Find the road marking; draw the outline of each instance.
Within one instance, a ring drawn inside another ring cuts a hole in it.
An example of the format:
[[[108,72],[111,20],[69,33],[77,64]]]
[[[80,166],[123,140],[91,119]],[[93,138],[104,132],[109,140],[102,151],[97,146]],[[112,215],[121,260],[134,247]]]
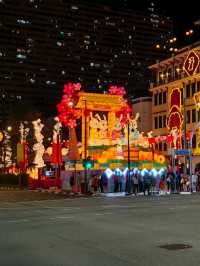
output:
[[[103,205],[100,207],[105,208],[135,208],[139,206],[131,205]]]
[[[64,207],[66,208],[59,207],[62,208],[62,209],[67,211],[74,210],[80,210],[82,208],[78,207],[66,207],[68,208]]]
[[[75,217],[73,216],[57,216],[55,217],[51,217],[50,220],[64,219],[72,219]]]
[[[26,222],[30,222],[30,220],[26,219],[17,219],[15,220],[9,220],[6,222],[11,223],[15,223]]]
[[[105,212],[103,213],[95,213],[96,216],[101,216],[114,214],[111,212]]]

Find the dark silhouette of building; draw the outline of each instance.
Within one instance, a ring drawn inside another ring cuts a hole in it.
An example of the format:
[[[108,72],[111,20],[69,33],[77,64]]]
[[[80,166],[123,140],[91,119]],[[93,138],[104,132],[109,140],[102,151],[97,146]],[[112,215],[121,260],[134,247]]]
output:
[[[155,62],[163,53],[156,50],[155,45],[157,41],[171,34],[172,22],[167,18],[154,14],[153,5],[148,12],[131,10],[124,8],[111,7],[95,4],[89,4],[72,0],[56,0],[52,1],[38,0],[1,0],[0,5],[0,94],[3,99],[5,109],[6,104],[13,101],[30,103],[47,116],[57,112],[55,106],[61,98],[63,84],[70,81],[82,83],[85,90],[90,91],[104,91],[110,83],[124,85],[127,89],[130,97],[142,96],[147,94],[149,77],[147,66]]]

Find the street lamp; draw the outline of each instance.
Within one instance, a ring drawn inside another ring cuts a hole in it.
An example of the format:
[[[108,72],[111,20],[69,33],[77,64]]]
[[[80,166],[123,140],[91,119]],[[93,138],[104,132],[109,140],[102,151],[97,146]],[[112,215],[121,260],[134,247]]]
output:
[[[86,163],[87,159],[87,113],[86,115],[87,107],[87,102],[88,101],[84,100],[84,104],[85,102],[84,107],[84,160]],[[85,164],[84,169],[84,175],[85,189],[85,193],[89,192],[88,191],[87,176],[87,168]]]
[[[61,137],[61,131],[62,127],[60,121],[58,117],[55,117],[54,121],[55,120],[57,122],[55,126],[54,127],[56,131],[56,154],[57,164],[57,168],[56,177],[59,178],[60,176],[60,161],[61,157],[60,159],[61,154],[60,153]]]
[[[11,132],[12,131],[12,127],[10,126],[8,126],[7,129],[8,132]]]
[[[127,130],[127,140],[128,156],[128,187],[127,191],[130,195],[131,189],[131,184],[130,169],[130,128],[129,121],[128,119]]]

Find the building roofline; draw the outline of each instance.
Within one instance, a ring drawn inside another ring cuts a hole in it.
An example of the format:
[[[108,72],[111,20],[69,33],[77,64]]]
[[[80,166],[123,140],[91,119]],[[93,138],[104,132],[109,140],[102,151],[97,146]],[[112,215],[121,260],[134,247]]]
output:
[[[139,97],[132,100],[132,104],[134,104],[140,102],[147,102],[147,101],[151,102],[152,101],[152,97],[148,96],[144,97]]]
[[[189,50],[193,50],[192,49],[197,47],[200,46],[200,41],[198,41],[194,43],[186,46],[182,48],[180,48],[176,54],[172,54],[172,56],[168,58],[158,62],[154,64],[149,66],[148,68],[151,70],[157,69],[158,68],[162,66],[163,65],[167,65],[171,63],[176,59],[182,58],[186,53],[188,53]]]

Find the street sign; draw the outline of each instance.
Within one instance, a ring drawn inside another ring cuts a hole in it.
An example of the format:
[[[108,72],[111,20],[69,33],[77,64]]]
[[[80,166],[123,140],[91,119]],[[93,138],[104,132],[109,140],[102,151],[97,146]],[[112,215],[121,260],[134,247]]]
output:
[[[199,65],[199,56],[193,51],[191,51],[188,55],[184,63],[184,69],[186,73],[190,76],[194,75],[195,74],[197,69]]]
[[[179,150],[174,150],[175,155],[186,156],[192,155],[191,154],[191,150],[185,149],[177,149]]]

